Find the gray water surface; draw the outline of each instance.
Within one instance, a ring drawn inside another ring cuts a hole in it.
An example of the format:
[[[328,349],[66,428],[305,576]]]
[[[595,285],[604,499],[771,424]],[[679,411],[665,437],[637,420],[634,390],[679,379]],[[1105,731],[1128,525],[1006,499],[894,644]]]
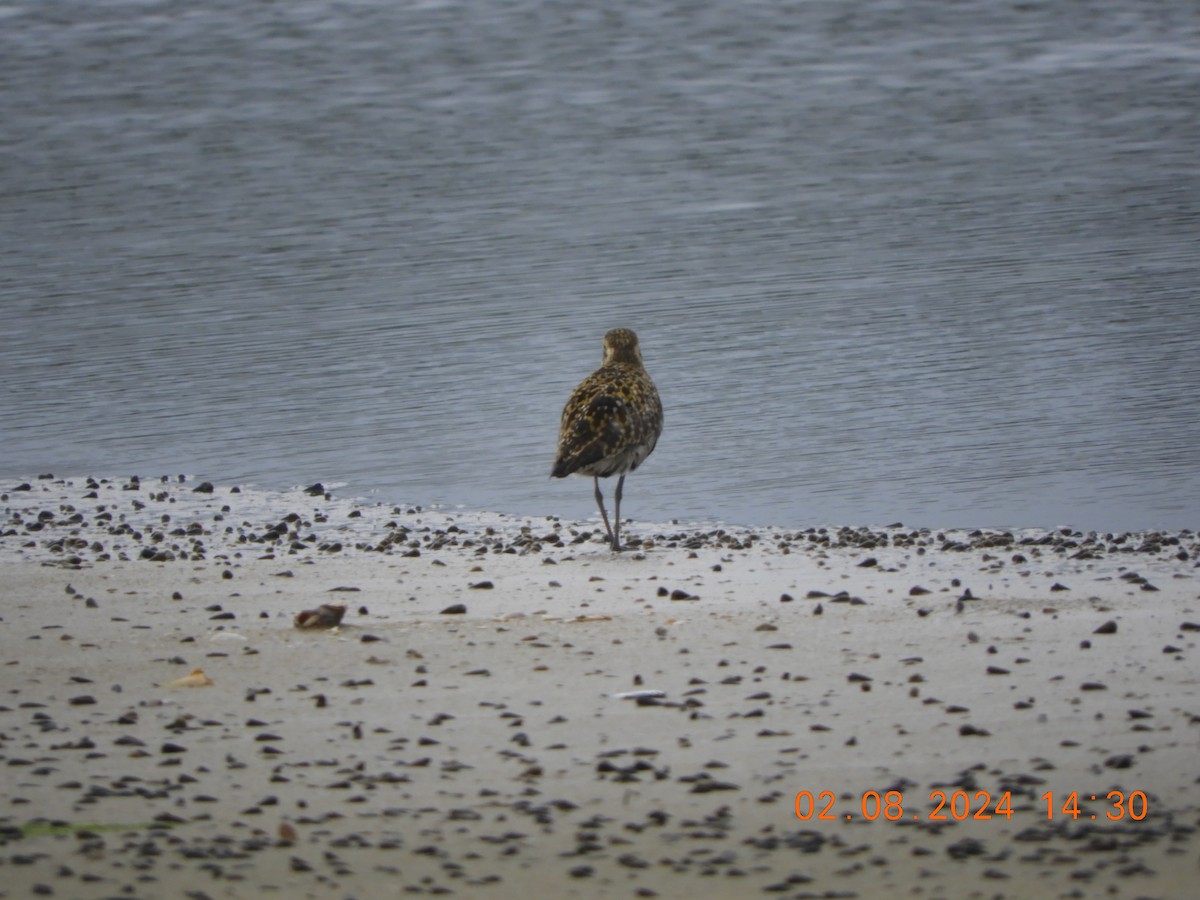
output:
[[[1200,5],[1187,3],[693,2],[302,2],[29,0],[0,7],[0,379],[0,477],[179,473],[275,488],[320,480],[391,501],[577,517],[593,515],[590,482],[548,480],[559,413],[570,389],[598,363],[602,333],[617,324],[635,328],[667,409],[660,447],[628,483],[623,511],[641,521],[710,520],[760,524],[1068,525],[1105,530],[1200,526]]]

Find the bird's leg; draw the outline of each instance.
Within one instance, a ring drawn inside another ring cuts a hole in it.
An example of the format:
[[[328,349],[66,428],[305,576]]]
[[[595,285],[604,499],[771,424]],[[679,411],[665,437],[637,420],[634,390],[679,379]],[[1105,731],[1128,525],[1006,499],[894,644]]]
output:
[[[619,538],[621,521],[620,514],[620,504],[625,476],[623,473],[619,478],[614,494],[615,504],[615,529],[612,539],[612,549],[619,552],[622,549]]]
[[[595,491],[594,495],[602,516],[608,538],[611,546],[614,541],[613,531],[610,525],[599,484],[599,476],[594,476]]]

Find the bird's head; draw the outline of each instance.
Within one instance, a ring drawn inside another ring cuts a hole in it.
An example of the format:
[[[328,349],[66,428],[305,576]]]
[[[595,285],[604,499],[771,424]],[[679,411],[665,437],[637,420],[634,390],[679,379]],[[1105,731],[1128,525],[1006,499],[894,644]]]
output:
[[[632,330],[624,328],[618,328],[608,331],[604,338],[603,359],[601,364],[626,363],[641,366],[643,363],[636,334]]]

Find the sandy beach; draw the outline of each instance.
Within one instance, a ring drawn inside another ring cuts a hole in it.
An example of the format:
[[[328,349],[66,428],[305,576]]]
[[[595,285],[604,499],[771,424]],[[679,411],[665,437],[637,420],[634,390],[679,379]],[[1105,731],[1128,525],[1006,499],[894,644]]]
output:
[[[170,479],[33,478],[4,486],[0,527],[0,766],[0,896],[9,897],[602,897],[1189,897],[1200,874],[1200,539],[1194,532],[1105,534],[1036,530],[941,531],[905,528],[721,528],[628,522],[626,553],[608,551],[600,524],[387,506],[320,490],[272,493]],[[297,628],[296,615],[328,605],[346,607],[336,628]]]

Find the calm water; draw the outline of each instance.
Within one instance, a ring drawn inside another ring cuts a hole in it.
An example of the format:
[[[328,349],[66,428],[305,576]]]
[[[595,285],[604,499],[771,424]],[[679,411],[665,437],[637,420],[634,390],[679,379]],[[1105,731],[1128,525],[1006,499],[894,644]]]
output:
[[[313,2],[29,0],[0,7],[0,450],[0,476],[179,473],[275,488],[319,480],[389,500],[580,517],[593,514],[589,482],[548,480],[560,407],[571,387],[598,363],[602,332],[616,324],[636,328],[667,408],[667,430],[654,455],[627,485],[625,512],[640,520],[707,519],[766,524],[1056,525],[1103,528],[1200,527],[1200,4],[1178,2],[965,4],[880,0],[750,4],[739,2]]]

